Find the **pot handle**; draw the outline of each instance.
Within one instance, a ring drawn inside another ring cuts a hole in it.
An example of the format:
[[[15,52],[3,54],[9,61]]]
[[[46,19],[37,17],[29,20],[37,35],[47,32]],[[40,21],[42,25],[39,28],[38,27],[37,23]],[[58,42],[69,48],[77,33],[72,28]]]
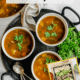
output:
[[[3,80],[3,77],[6,75],[11,75],[12,74],[11,71],[10,71],[3,73],[1,76],[1,80]]]
[[[62,11],[62,16],[63,16],[69,21],[72,26],[75,25],[76,25],[80,24],[80,16],[76,11],[71,8],[67,6],[63,8]],[[68,9],[72,11],[74,13],[76,13],[74,14],[78,17],[79,21],[77,22],[71,22],[68,18],[64,16],[64,13],[66,9]]]

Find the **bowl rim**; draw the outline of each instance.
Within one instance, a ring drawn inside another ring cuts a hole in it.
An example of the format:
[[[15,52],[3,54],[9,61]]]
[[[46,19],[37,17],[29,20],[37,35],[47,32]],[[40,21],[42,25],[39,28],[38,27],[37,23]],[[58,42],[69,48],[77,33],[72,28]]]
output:
[[[10,16],[6,17],[0,17],[0,19],[4,19],[9,18],[15,16],[20,13],[21,13],[22,10],[27,6],[29,5],[27,4],[23,4],[24,6],[17,12],[14,14]],[[22,4],[21,4],[21,5],[22,5]]]
[[[68,24],[64,17],[57,13],[47,13],[45,14],[39,18],[38,22],[37,20],[36,29],[36,33],[37,37],[41,43],[45,44],[43,45],[51,46],[55,46],[59,45],[67,38],[68,32]],[[39,36],[37,31],[39,23],[40,23],[40,21],[49,16],[55,16],[60,19],[63,23],[66,29],[65,28],[65,33],[62,39],[62,41],[61,39],[58,43],[52,44],[48,44],[41,40]],[[65,21],[65,25],[64,23]]]
[[[5,55],[9,58],[13,60],[23,60],[27,58],[33,53],[35,46],[35,40],[33,34],[27,29],[23,27],[19,26],[15,27],[14,27],[6,31],[7,32],[3,35],[1,43],[2,49]],[[21,29],[29,33],[32,38],[33,42],[33,47],[29,54],[26,56],[22,58],[15,58],[9,55],[6,51],[4,45],[4,41],[9,32],[14,31],[12,30],[16,30],[17,29]]]
[[[54,55],[57,56],[61,61],[62,59],[56,52],[47,50],[48,51],[43,51],[38,53],[33,59],[31,65],[31,71],[33,76],[36,80],[40,80],[35,74],[33,69],[35,60],[36,60],[38,56],[45,53],[49,53]]]

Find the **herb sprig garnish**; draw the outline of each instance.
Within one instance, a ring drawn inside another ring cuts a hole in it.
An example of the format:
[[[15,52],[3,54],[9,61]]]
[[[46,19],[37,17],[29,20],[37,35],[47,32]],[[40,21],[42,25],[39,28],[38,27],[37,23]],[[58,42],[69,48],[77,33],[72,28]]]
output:
[[[55,60],[51,59],[50,60],[47,56],[45,64],[55,62]]]
[[[45,37],[50,37],[50,33],[49,32],[45,32]]]
[[[22,48],[21,44],[23,43],[23,35],[19,35],[18,37],[16,34],[14,40],[18,42],[17,45],[19,48],[20,51]]]
[[[47,26],[47,30],[53,30],[54,26],[58,25],[57,24],[53,24],[49,26]]]
[[[51,33],[51,36],[57,36],[57,34],[55,33]]]
[[[56,38],[57,34],[55,33],[51,33],[50,35],[50,33],[46,31],[44,34],[45,34],[45,37],[55,36]],[[57,24],[53,24],[53,21],[52,24],[49,26],[47,26],[47,30],[53,30],[54,26],[58,25]]]
[[[55,60],[51,59],[50,60],[47,56],[45,64],[55,62]],[[43,68],[44,72],[48,72],[48,71],[45,67]]]

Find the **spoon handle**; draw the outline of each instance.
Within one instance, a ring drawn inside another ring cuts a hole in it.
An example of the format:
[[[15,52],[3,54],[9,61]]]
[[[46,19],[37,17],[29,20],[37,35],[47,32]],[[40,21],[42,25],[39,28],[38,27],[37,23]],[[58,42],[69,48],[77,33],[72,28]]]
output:
[[[20,76],[21,80],[22,80],[22,74],[20,74]]]
[[[23,79],[25,80],[25,78],[23,74]]]
[[[32,79],[24,73],[23,73],[25,76],[31,80],[34,80]]]

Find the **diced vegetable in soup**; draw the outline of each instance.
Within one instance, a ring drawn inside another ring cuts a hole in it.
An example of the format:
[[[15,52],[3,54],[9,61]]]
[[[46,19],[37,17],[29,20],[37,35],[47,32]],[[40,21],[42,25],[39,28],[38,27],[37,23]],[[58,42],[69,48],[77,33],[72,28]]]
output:
[[[41,21],[40,22],[38,26],[38,30],[37,28],[38,34],[39,36],[42,41],[48,44],[55,44],[62,40],[62,39],[64,36],[65,32],[65,28],[63,23],[59,18],[51,16],[49,16],[45,18]]]
[[[17,30],[14,30],[9,33],[8,34],[5,39],[4,44],[5,49],[9,55],[15,58],[21,58],[27,56],[31,51],[33,47],[33,42],[32,38],[29,33],[25,31],[20,29],[15,29]]]
[[[25,5],[19,4],[6,4],[6,0],[0,0],[0,17],[6,17],[10,16],[14,14],[20,10],[21,10],[21,8]]]
[[[48,53],[44,53],[40,55],[39,55],[37,59],[35,60],[34,65],[34,72],[37,77],[41,80],[50,80],[50,79],[47,66],[46,64],[49,63],[57,61],[59,61],[58,57],[55,56],[55,55]]]

